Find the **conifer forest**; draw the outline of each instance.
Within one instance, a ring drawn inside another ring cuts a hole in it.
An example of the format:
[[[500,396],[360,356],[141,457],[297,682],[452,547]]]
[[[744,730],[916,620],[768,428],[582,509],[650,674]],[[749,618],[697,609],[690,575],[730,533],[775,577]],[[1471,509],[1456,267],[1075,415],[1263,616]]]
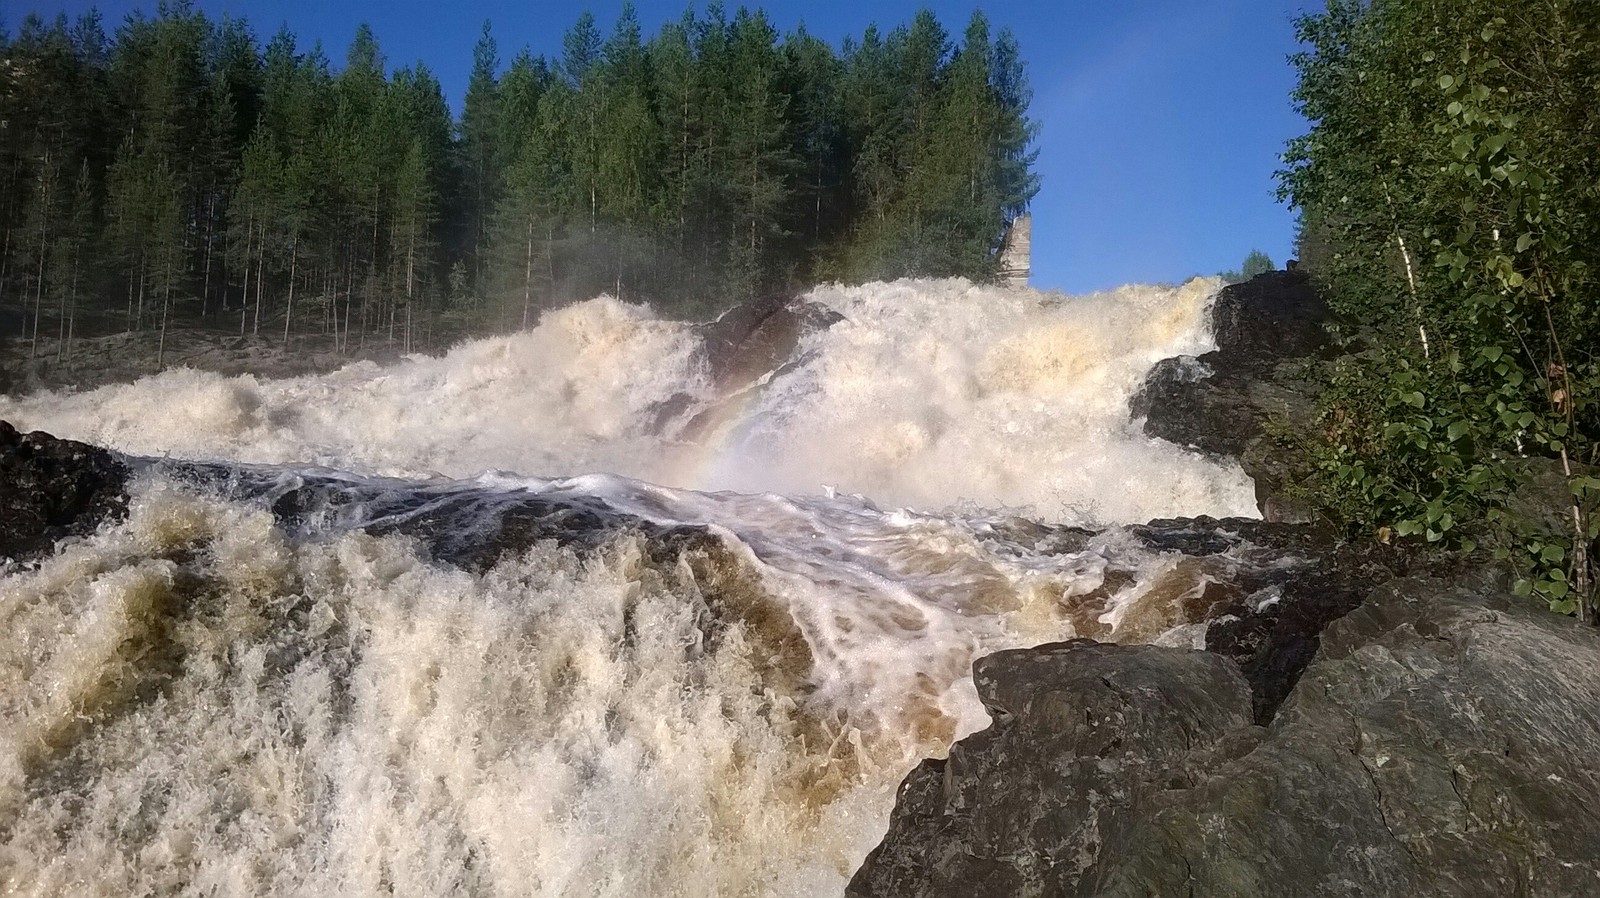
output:
[[[470,61],[471,77],[457,116],[427,66],[386,59],[374,31],[361,27],[338,62],[321,45],[303,46],[287,28],[265,37],[241,19],[214,20],[181,0],[114,24],[97,15],[8,23],[0,41],[0,334],[36,348],[42,335],[68,354],[75,336],[198,326],[285,341],[315,333],[343,348],[380,338],[407,349],[435,348],[462,334],[526,326],[544,309],[604,292],[681,317],[705,317],[742,299],[802,284],[915,275],[993,278],[1002,233],[1035,194],[1028,86],[1016,39],[975,14],[956,37],[930,13],[832,45],[797,27],[783,35],[763,12],[712,4],[646,35],[630,6],[607,28],[586,12],[564,33],[559,59],[506,50],[487,21]]]

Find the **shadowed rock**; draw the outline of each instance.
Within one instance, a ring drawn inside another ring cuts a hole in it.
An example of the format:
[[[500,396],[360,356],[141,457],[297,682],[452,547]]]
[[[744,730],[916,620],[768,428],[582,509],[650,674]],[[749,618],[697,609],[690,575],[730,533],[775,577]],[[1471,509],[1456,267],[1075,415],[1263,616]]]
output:
[[[41,432],[21,434],[10,424],[0,420],[0,558],[26,562],[50,553],[55,543],[64,538],[91,534],[105,518],[120,519],[126,512],[125,484],[129,471],[111,452],[85,444],[56,438]]]
[[[1284,487],[1298,476],[1286,459],[1263,444],[1268,419],[1277,417],[1291,427],[1310,426],[1314,414],[1315,384],[1296,376],[1294,362],[1316,356],[1328,342],[1324,328],[1331,317],[1306,275],[1292,272],[1271,272],[1221,290],[1211,312],[1217,349],[1202,356],[1166,359],[1156,365],[1130,406],[1134,418],[1143,417],[1145,433],[1210,455],[1237,458],[1256,483],[1258,504],[1267,520],[1304,521],[1308,516],[1284,498]]]
[[[888,834],[850,884],[852,896],[1037,895],[1083,896],[1592,895],[1600,881],[1593,850],[1600,841],[1600,770],[1591,753],[1600,732],[1600,633],[1493,593],[1453,588],[1438,581],[1399,580],[1326,629],[1321,650],[1270,727],[1252,726],[1249,692],[1233,668],[1206,653],[1074,643],[1003,653],[978,662],[974,678],[995,725],[953,747],[948,762],[925,762],[904,783]]]

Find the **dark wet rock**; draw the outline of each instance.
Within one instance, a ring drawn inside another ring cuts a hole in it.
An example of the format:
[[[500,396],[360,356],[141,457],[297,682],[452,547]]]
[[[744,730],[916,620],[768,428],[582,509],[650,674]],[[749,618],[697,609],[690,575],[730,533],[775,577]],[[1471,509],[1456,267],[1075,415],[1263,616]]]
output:
[[[704,357],[713,381],[720,388],[748,382],[781,367],[791,359],[801,339],[807,334],[828,328],[842,319],[839,314],[825,307],[788,294],[776,294],[733,307],[714,321],[697,326],[696,330],[702,341]]]
[[[1170,358],[1157,364],[1130,405],[1133,416],[1144,418],[1145,433],[1212,455],[1238,459],[1256,483],[1258,504],[1268,520],[1305,521],[1309,516],[1289,499],[1285,487],[1303,476],[1296,459],[1275,451],[1267,436],[1269,420],[1275,419],[1292,430],[1312,425],[1317,386],[1299,370],[1327,346],[1328,309],[1305,275],[1295,272],[1271,272],[1221,290],[1211,313],[1217,349],[1196,358]]]
[[[479,573],[545,542],[587,553],[601,550],[624,534],[635,533],[645,538],[646,552],[653,563],[670,564],[684,551],[722,545],[706,527],[666,526],[618,510],[594,496],[551,496],[483,488],[469,481],[419,482],[353,478],[339,473],[289,472],[269,467],[166,460],[154,463],[164,476],[228,498],[261,502],[270,508],[280,526],[293,535],[303,535],[359,529],[376,536],[396,534],[414,538],[433,560]]]
[[[91,534],[104,519],[120,519],[126,512],[125,484],[129,470],[112,453],[86,444],[56,438],[41,432],[21,434],[10,424],[0,420],[0,560],[27,561],[49,554],[56,543],[64,538]]]
[[[998,654],[977,664],[974,679],[995,724],[953,747],[948,761],[926,761],[903,784],[888,834],[850,884],[850,896],[1036,895],[1421,896],[1592,896],[1600,885],[1600,770],[1592,751],[1600,732],[1600,632],[1487,590],[1405,578],[1393,581],[1325,630],[1322,649],[1269,727],[1253,725],[1249,688],[1231,665],[1208,653],[1078,642]]]
[[[1328,625],[1356,608],[1374,587],[1423,564],[1420,559],[1383,546],[1351,546],[1336,542],[1325,532],[1309,526],[1244,519],[1215,520],[1203,517],[1152,522],[1128,530],[1150,548],[1211,559],[1218,572],[1212,587],[1222,597],[1197,614],[1195,619],[1212,621],[1205,634],[1205,649],[1234,661],[1252,689],[1252,718],[1263,724],[1271,720],[1317,652],[1321,634]]]
[[[690,442],[716,429],[727,414],[743,405],[736,398],[745,391],[760,386],[768,375],[779,376],[802,362],[797,350],[806,335],[829,328],[843,317],[826,307],[789,294],[775,294],[735,306],[713,321],[694,326],[701,343],[700,356],[716,398],[707,404],[686,393],[676,394],[646,414],[657,433],[676,425],[677,435]]]
[[[1082,640],[990,655],[975,663],[974,678],[994,725],[952,746],[948,761],[925,761],[903,782],[888,834],[852,881],[847,895],[865,896],[1093,894],[1094,862],[1106,846],[1123,842],[1147,793],[1167,788],[1167,780],[1180,775],[1188,755],[1217,747],[1228,734],[1249,729],[1249,691],[1233,667],[1220,658],[1190,651],[1147,646],[1119,647]]]

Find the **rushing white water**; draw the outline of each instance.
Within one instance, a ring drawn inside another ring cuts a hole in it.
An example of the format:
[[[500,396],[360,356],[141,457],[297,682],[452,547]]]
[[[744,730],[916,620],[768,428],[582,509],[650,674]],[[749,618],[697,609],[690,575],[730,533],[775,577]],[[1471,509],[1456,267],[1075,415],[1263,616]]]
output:
[[[139,477],[128,519],[0,581],[0,888],[26,894],[836,895],[884,827],[896,784],[914,762],[986,723],[968,678],[974,657],[1064,637],[1186,641],[1211,572],[1193,560],[1155,554],[1117,530],[1081,536],[1011,518],[1018,508],[1052,520],[1130,521],[1180,513],[1250,513],[1249,483],[1238,471],[1145,439],[1126,419],[1127,398],[1157,358],[1204,349],[1208,282],[1068,299],[947,282],[903,282],[813,293],[845,319],[800,347],[801,363],[727,403],[697,366],[693,331],[604,298],[549,315],[534,332],[465,344],[445,357],[272,383],[181,371],[80,395],[0,400],[0,418],[136,453],[270,463],[283,481],[330,476],[291,465],[313,463],[409,478],[436,472],[472,480],[379,486],[466,498],[484,521],[524,499],[593,499],[653,523],[706,525],[718,540],[662,561],[642,536],[620,533],[591,556],[541,544],[474,574],[431,559],[410,538],[362,533],[379,512],[358,504],[289,533],[258,500],[229,500],[149,471]],[[720,414],[696,443],[644,420],[679,393]]]
[[[1191,514],[1254,514],[1253,490],[1242,472],[1144,437],[1128,419],[1127,402],[1155,361],[1210,348],[1204,313],[1219,282],[1200,278],[1178,288],[1128,287],[1084,298],[941,281],[817,288],[809,297],[845,316],[843,321],[806,339],[797,368],[739,396],[718,429],[689,442],[655,428],[650,410],[681,393],[710,403],[713,386],[696,364],[696,337],[687,325],[657,320],[645,309],[602,298],[550,313],[530,332],[465,343],[441,358],[419,358],[387,368],[361,362],[331,375],[272,381],[180,370],[86,393],[0,401],[0,416],[18,425],[142,454],[270,463],[304,463],[394,476],[469,476],[491,469],[546,477],[608,472],[674,487],[813,494],[827,487],[868,496],[881,505],[937,510],[962,504],[1019,509],[1044,519],[1112,523]]]

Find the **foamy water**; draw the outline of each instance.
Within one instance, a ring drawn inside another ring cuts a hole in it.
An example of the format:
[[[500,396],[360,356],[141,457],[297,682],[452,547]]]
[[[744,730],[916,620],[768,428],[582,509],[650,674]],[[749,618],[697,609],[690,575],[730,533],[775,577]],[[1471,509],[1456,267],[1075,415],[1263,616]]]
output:
[[[941,281],[816,290],[845,320],[803,342],[799,364],[728,401],[699,369],[693,331],[604,298],[549,315],[533,332],[462,345],[445,357],[272,383],[181,371],[93,393],[0,401],[0,418],[136,453],[265,463],[251,482],[319,482],[465,499],[464,533],[526,498],[593,501],[658,524],[707,526],[715,540],[662,561],[638,535],[619,534],[592,556],[540,544],[476,574],[434,561],[409,538],[362,533],[384,510],[358,503],[287,533],[267,509],[275,493],[175,484],[156,466],[139,475],[129,519],[0,582],[0,885],[21,894],[836,895],[884,829],[896,784],[915,762],[987,723],[968,678],[976,656],[1070,636],[1187,642],[1198,632],[1185,607],[1213,574],[1192,560],[1150,552],[1118,530],[1082,536],[1012,518],[1018,508],[1052,520],[1130,521],[1179,513],[1250,513],[1250,483],[1237,471],[1144,439],[1126,418],[1127,399],[1156,359],[1206,348],[1204,313],[1214,283],[1070,299]],[[717,426],[696,436],[642,420],[680,393],[717,412]],[[466,480],[373,483],[365,475],[421,476],[436,472]],[[305,463],[363,472],[331,475]]]
[[[1253,488],[1237,465],[1221,465],[1144,436],[1127,416],[1127,402],[1155,361],[1211,348],[1204,314],[1220,281],[1199,278],[1178,288],[1130,287],[1082,298],[972,285],[964,281],[916,281],[816,289],[808,298],[841,314],[844,320],[805,339],[796,368],[734,398],[716,429],[689,440],[669,425],[658,429],[651,410],[681,394],[692,397],[691,411],[720,399],[697,362],[697,337],[688,325],[658,320],[648,310],[603,297],[550,313],[532,331],[462,344],[441,358],[419,358],[387,367],[362,362],[330,375],[273,381],[181,370],[81,394],[0,400],[0,419],[142,455],[322,466],[382,475],[467,477],[493,469],[545,477],[608,473],[686,489],[816,494],[827,488],[868,496],[881,505],[936,511],[962,505],[1014,508],[1044,519],[1122,524],[1196,513],[1254,515]]]

